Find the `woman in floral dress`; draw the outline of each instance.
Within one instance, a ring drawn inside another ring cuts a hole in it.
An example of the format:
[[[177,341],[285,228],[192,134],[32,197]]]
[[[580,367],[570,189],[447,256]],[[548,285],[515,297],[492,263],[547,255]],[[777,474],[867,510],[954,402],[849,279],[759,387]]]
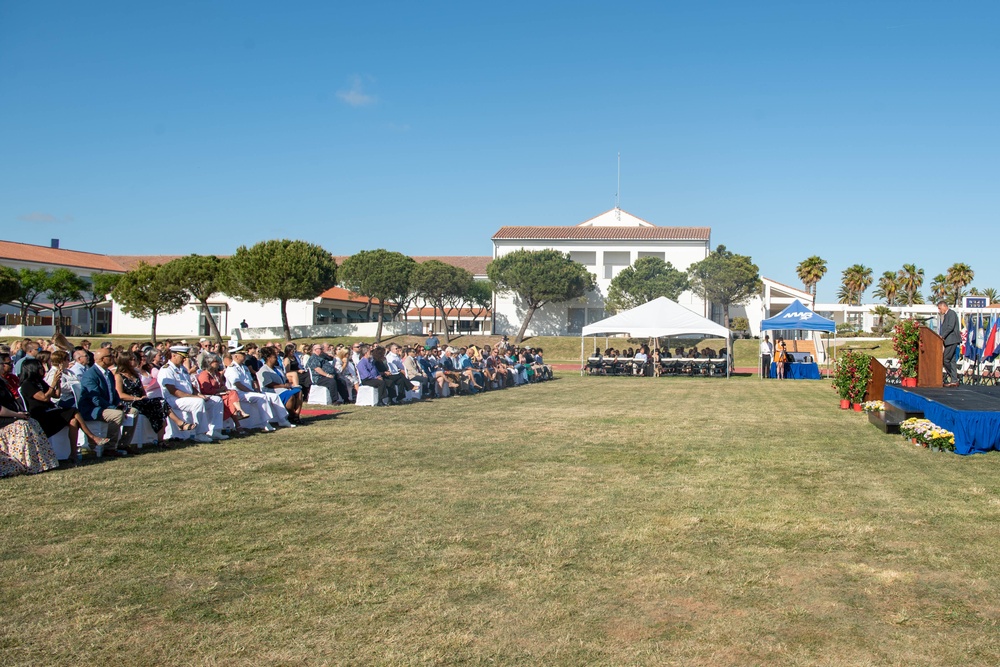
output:
[[[146,396],[141,375],[134,367],[134,354],[123,351],[116,354],[116,363],[115,376],[116,389],[123,403],[122,409],[134,408],[148,419],[152,428],[158,435],[158,440],[162,442],[165,420],[170,418],[184,431],[184,422],[180,418],[173,414],[168,404],[161,398],[151,398]]]
[[[58,467],[59,463],[51,445],[38,423],[29,417],[13,394],[5,381],[0,378],[0,478],[20,474],[30,474],[43,472]],[[0,376],[8,373],[12,364],[10,355],[0,355]]]

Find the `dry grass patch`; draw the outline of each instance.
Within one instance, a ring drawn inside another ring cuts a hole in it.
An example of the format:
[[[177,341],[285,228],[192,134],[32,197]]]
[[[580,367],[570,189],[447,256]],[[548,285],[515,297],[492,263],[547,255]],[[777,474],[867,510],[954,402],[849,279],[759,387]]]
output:
[[[996,456],[933,455],[876,432],[860,415],[839,411],[827,383],[764,383],[754,380],[587,378],[565,375],[556,382],[479,396],[384,409],[357,408],[302,428],[0,482],[0,662],[11,665],[108,663],[137,665],[506,663],[735,665],[996,664],[1000,656],[995,567],[1000,509]]]

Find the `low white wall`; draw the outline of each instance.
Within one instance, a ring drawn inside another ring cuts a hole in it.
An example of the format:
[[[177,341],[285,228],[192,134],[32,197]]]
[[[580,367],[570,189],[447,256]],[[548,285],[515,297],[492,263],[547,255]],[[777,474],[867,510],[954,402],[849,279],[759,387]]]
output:
[[[291,326],[290,331],[294,339],[305,338],[329,338],[351,336],[370,339],[375,338],[378,322],[364,322],[353,324],[333,324],[302,326]],[[238,340],[283,340],[284,333],[281,327],[253,327],[245,329],[235,328],[230,331],[230,335]],[[421,335],[420,322],[384,322],[382,329],[383,338],[400,335]]]
[[[0,338],[23,338],[27,337],[36,338],[40,337],[45,338],[50,338],[53,334],[53,329],[52,325],[33,326],[12,325],[0,327]]]

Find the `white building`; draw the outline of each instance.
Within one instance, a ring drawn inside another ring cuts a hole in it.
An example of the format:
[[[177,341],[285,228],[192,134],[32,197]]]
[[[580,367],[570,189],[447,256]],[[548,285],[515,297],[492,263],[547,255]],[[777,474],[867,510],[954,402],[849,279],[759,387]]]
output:
[[[569,254],[572,259],[584,265],[597,278],[598,290],[575,302],[549,304],[536,311],[526,331],[527,336],[579,334],[583,326],[606,317],[605,300],[612,278],[641,257],[654,256],[672,264],[677,270],[686,271],[690,265],[707,257],[710,252],[710,227],[664,227],[655,225],[617,208],[574,226],[504,226],[493,235],[493,257],[497,258],[519,249],[533,250],[552,249]],[[494,298],[494,334],[517,334],[526,310],[517,297],[502,293]],[[721,309],[713,307],[688,290],[677,301],[702,316],[721,322]]]
[[[0,240],[0,264],[16,271],[22,269],[53,271],[59,268],[67,268],[88,281],[95,273],[121,273],[125,269],[113,258],[106,255],[62,249],[54,238],[50,246],[45,246]],[[22,323],[19,306],[12,304],[0,305],[0,337],[52,336],[54,311],[50,299],[43,293],[29,310],[28,321]],[[79,335],[108,330],[111,319],[111,308],[108,302],[96,307],[93,323],[87,309],[78,303],[68,304],[63,308],[64,332],[70,335]]]
[[[378,301],[373,302],[370,313],[368,301],[340,287],[332,287],[313,299],[288,302],[286,309],[289,325],[296,337],[306,336],[375,335]],[[62,249],[54,239],[51,247],[0,240],[0,264],[16,270],[23,268],[51,271],[58,268],[68,268],[88,280],[95,273],[124,273],[135,268],[141,261],[156,267],[178,257],[169,255],[106,255]],[[281,317],[278,301],[264,304],[240,301],[222,293],[209,300],[209,310],[223,336],[228,336],[245,321],[251,330],[247,334],[271,338],[280,337]],[[68,335],[99,335],[108,333],[149,339],[152,322],[125,314],[118,304],[108,301],[97,306],[95,321],[91,323],[87,310],[78,304],[67,304],[63,311],[66,324],[63,331]],[[43,295],[39,297],[29,313],[28,322],[21,322],[18,306],[9,304],[0,306],[0,337],[49,336],[53,333],[53,307]],[[162,337],[189,338],[209,335],[211,327],[199,303],[191,302],[177,313],[159,316],[157,324],[157,335]],[[445,256],[441,257],[413,257],[418,263],[435,259],[470,271],[476,279],[485,279],[486,266],[492,258],[488,256]],[[490,313],[476,313],[477,322],[469,313],[454,311],[448,315],[449,328],[466,333],[479,329]],[[415,313],[411,321],[392,324],[386,331],[420,333],[420,317]],[[339,257],[335,260],[340,264],[347,257]]]

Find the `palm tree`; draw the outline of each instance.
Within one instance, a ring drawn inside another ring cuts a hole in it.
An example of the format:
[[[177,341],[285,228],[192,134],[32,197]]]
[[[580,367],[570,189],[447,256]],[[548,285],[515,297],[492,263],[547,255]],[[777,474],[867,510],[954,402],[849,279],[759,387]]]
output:
[[[957,307],[963,293],[963,288],[971,283],[974,277],[974,272],[969,265],[962,263],[955,263],[947,271],[946,279],[951,288],[952,294],[954,298],[954,305]]]
[[[872,269],[860,264],[855,264],[844,270],[842,274],[842,289],[851,304],[856,305],[860,305],[863,294],[868,287],[872,284]]]
[[[989,300],[989,304],[997,303],[997,290],[993,288],[986,288],[981,291],[981,295],[985,297]]]
[[[896,305],[896,298],[899,291],[899,284],[897,274],[891,271],[885,271],[879,279],[877,288],[873,293],[874,297],[884,300],[887,306],[892,306]]]
[[[880,333],[884,333],[885,329],[884,322],[886,317],[893,317],[893,312],[887,305],[877,305],[872,308],[870,312],[874,315],[878,317],[878,321],[877,328]]]
[[[811,256],[799,263],[796,270],[798,276],[805,286],[807,291],[813,296],[814,303],[817,290],[816,284],[823,278],[827,270],[827,262],[818,256]]]
[[[897,273],[899,285],[899,289],[903,291],[907,298],[907,305],[912,306],[916,302],[915,295],[917,295],[923,283],[924,277],[924,270],[918,267],[914,264],[904,264],[902,269]]]
[[[934,301],[937,302],[945,300],[949,293],[950,286],[945,275],[941,274],[937,274],[933,279],[930,286],[931,294]]]

